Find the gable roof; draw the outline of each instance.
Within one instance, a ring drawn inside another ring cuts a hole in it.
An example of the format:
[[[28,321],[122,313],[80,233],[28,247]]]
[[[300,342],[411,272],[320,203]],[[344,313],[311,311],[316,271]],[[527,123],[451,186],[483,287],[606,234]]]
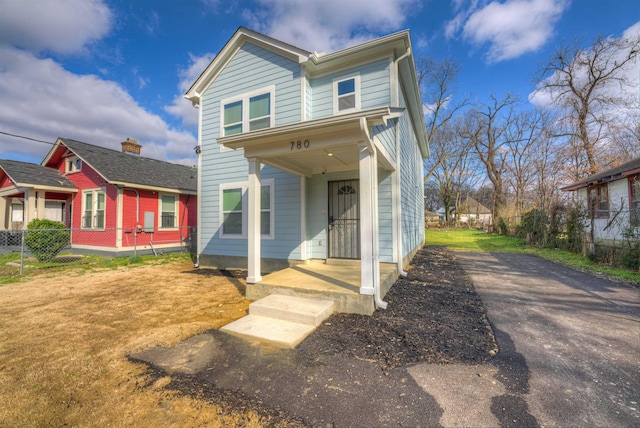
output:
[[[283,56],[301,63],[307,60],[310,53],[304,50],[270,37],[243,27],[239,27],[232,37],[218,53],[185,94],[185,98],[189,99],[195,105],[199,104],[200,97],[242,45],[247,41]]]
[[[197,189],[197,172],[190,167],[138,156],[66,138],[58,138],[54,146],[42,162],[42,166],[49,166],[56,163],[68,149],[97,172],[108,182],[113,184],[162,190],[170,190],[195,194]]]
[[[55,169],[36,164],[10,160],[0,160],[0,168],[17,187],[31,187],[36,186],[58,188],[66,190],[77,190],[76,186],[65,176]]]
[[[465,200],[461,202],[458,208],[458,211],[462,210],[464,212],[468,214],[491,214],[492,212],[491,210],[473,198],[468,196]]]
[[[567,191],[571,191],[597,184],[603,183],[620,179],[633,174],[640,173],[640,157],[613,168],[611,168],[583,179],[568,186],[561,188],[561,190]]]
[[[405,30],[375,39],[331,53],[325,54],[312,53],[246,28],[240,27],[183,96],[195,105],[199,105],[201,97],[206,90],[246,41],[250,42],[300,63],[308,75],[349,68],[359,61],[369,58],[373,55],[392,52],[393,59],[398,62],[398,78],[402,82],[409,115],[422,157],[429,157],[429,148],[427,140],[424,114],[416,72],[409,32]]]

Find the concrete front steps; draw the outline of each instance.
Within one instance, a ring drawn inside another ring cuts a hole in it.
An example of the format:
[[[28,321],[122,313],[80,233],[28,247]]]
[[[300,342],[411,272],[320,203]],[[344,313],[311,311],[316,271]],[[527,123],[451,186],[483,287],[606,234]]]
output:
[[[324,300],[287,295],[272,294],[250,304],[248,315],[220,328],[220,330],[237,337],[249,340],[256,340],[279,347],[292,349],[305,339],[318,326],[334,312],[334,301]]]

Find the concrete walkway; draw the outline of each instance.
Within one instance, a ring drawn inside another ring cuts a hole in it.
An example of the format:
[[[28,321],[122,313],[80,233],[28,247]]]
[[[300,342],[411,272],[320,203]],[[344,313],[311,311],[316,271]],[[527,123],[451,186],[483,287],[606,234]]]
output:
[[[491,411],[503,425],[518,419],[523,425],[538,424],[544,426],[640,426],[640,290],[570,269],[533,256],[518,254],[480,253],[455,253],[459,261],[470,276],[486,308],[501,349],[495,361],[497,371],[495,377],[504,385],[505,393],[492,397]]]

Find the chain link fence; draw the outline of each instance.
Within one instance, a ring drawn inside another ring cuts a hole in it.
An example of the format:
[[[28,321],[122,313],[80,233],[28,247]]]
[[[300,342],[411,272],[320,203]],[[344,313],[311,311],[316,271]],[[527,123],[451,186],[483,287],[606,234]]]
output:
[[[547,213],[541,210],[531,210],[518,217],[502,218],[497,222],[500,234],[515,236],[525,239],[529,243],[536,246],[546,248],[557,248],[583,254],[595,261],[612,266],[620,266],[637,270],[640,269],[640,213],[636,210],[620,209],[603,212],[594,210],[589,211],[577,208],[568,208]]]
[[[179,252],[190,253],[194,259],[196,251],[196,227],[180,227],[174,228],[147,230],[140,228],[71,229],[48,229],[4,230],[0,231],[0,261],[3,265],[0,272],[5,271],[12,275],[16,274],[15,270],[19,270],[19,275],[32,268],[45,268],[71,264],[95,263],[95,257],[115,258],[120,257],[135,257],[145,255],[153,255],[158,256],[167,253]]]

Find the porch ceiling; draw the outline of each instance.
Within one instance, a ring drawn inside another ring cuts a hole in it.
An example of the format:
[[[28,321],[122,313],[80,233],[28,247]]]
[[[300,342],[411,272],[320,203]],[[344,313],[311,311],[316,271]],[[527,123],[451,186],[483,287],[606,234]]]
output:
[[[226,137],[219,138],[217,142],[233,149],[243,149],[246,158],[258,158],[263,163],[288,172],[307,177],[317,174],[358,169],[359,155],[359,142],[373,144],[368,136],[371,126],[383,124],[395,114],[389,107],[375,109],[292,124]]]

